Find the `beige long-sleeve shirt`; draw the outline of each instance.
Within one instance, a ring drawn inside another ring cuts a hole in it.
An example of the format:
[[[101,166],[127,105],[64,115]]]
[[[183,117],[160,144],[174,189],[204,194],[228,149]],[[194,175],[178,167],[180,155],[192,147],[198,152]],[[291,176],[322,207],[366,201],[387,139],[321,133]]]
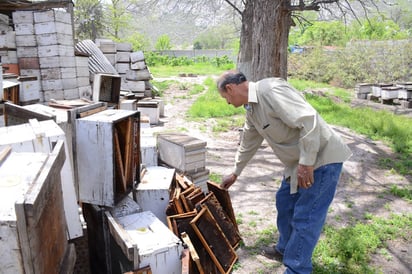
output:
[[[268,78],[257,82],[249,82],[248,103],[243,138],[236,155],[234,172],[238,177],[246,165],[256,152],[263,140],[267,142],[281,162],[285,165],[284,176],[290,179],[292,193],[297,192],[297,168],[298,164],[313,166],[316,168],[326,164],[343,162],[351,156],[351,151],[341,138],[320,116],[317,112],[304,98],[302,94],[291,86],[284,80],[280,78]]]

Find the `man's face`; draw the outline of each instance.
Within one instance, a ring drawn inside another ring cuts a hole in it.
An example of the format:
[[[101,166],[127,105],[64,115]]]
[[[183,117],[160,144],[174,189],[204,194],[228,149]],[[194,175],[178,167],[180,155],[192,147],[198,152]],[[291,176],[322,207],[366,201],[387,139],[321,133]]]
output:
[[[238,107],[244,105],[238,100],[240,99],[238,95],[239,90],[240,86],[232,83],[226,85],[226,91],[219,91],[220,95],[225,99],[227,103],[233,105],[234,107]]]

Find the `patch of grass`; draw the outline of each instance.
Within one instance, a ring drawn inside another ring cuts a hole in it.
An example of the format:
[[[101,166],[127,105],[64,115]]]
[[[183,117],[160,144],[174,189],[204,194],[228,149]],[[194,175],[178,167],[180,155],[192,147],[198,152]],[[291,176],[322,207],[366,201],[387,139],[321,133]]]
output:
[[[396,157],[393,161],[385,159],[387,166],[395,170],[402,175],[412,174],[412,160],[409,159],[412,152],[412,123],[410,123],[410,118],[402,116],[395,115],[387,111],[378,111],[368,108],[352,108],[346,104],[337,104],[327,97],[320,97],[312,95],[306,95],[308,101],[320,114],[328,123],[343,126],[349,128],[374,140],[382,140],[392,147],[393,151],[397,153]]]
[[[410,188],[404,187],[406,188],[401,188],[396,185],[392,185],[390,189],[390,193],[391,193],[396,196],[407,200],[410,201],[412,201],[412,189]]]
[[[205,84],[207,87],[207,91],[203,94],[199,96],[189,109],[188,114],[191,117],[211,118],[214,117],[226,117],[245,113],[245,110],[242,108],[236,108],[231,105],[228,105],[226,101],[222,98],[218,92],[215,84],[212,79],[209,78],[205,80]]]
[[[255,215],[255,216],[259,215],[259,213],[253,210],[252,210],[247,213],[250,215]]]
[[[220,184],[221,183],[222,175],[215,173],[214,174],[213,172],[209,174],[209,180]]]
[[[235,115],[233,116],[227,117],[223,117],[219,119],[216,120],[216,124],[212,127],[212,131],[215,132],[225,132],[229,130],[233,130],[234,129],[243,127],[244,121],[244,116],[242,115]]]
[[[205,90],[205,87],[202,85],[198,84],[194,84],[191,88],[189,92],[190,95],[195,95],[201,93]]]
[[[178,84],[179,83],[175,80],[166,80],[160,81],[152,80],[151,83],[158,91],[155,95],[158,96],[163,96],[165,90],[167,90],[170,86],[174,84]]]
[[[315,249],[314,254],[314,273],[320,273],[324,274],[329,273],[356,274],[371,273],[376,273],[377,270],[369,267],[370,254],[375,253],[379,250],[385,249],[385,241],[401,237],[405,237],[409,240],[411,239],[412,225],[412,214],[397,215],[393,214],[389,219],[379,218],[369,216],[367,223],[358,223],[353,226],[338,229],[327,225],[324,228],[324,232],[325,238],[321,239]]]
[[[275,236],[277,232],[277,230],[276,226],[272,225],[271,225],[266,228],[262,230],[258,231],[257,231],[254,233],[257,237],[257,239],[253,246],[248,247],[252,250],[259,250],[262,246],[266,246],[274,243],[276,239]]]

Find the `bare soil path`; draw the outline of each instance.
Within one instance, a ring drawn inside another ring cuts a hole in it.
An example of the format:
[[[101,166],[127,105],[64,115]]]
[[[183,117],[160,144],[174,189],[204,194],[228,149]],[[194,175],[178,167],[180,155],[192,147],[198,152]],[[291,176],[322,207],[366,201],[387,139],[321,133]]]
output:
[[[394,158],[393,152],[386,145],[381,142],[372,141],[345,128],[334,126],[352,150],[353,155],[344,165],[343,173],[326,222],[335,227],[344,227],[352,224],[357,220],[363,220],[366,213],[381,217],[387,217],[393,213],[411,213],[412,204],[390,194],[389,189],[394,184],[403,187],[411,184],[411,179],[397,174],[381,167],[378,162],[379,158]],[[237,274],[250,273],[283,273],[284,268],[281,264],[263,257],[253,247],[264,230],[274,231],[276,226],[275,194],[280,184],[283,167],[267,145],[263,143],[261,148],[246,168],[230,190],[233,206],[238,219],[244,245],[237,249],[239,259],[233,273]],[[155,131],[166,131],[185,132],[189,135],[207,141],[207,168],[214,174],[225,175],[231,172],[239,138],[239,132],[235,130],[216,134],[211,131],[211,119],[200,123],[188,121],[185,116],[186,111],[197,96],[187,96],[187,90],[182,90],[176,85],[167,90],[164,95],[165,113],[159,125],[155,127]],[[371,266],[383,273],[396,273],[405,274],[412,273],[412,236],[405,240],[394,240],[387,243],[386,251],[372,255]],[[205,78],[199,77],[179,78],[175,80],[201,84]],[[365,102],[354,102],[354,104],[365,104]],[[277,240],[275,232],[273,241]],[[381,108],[388,106],[377,106]]]

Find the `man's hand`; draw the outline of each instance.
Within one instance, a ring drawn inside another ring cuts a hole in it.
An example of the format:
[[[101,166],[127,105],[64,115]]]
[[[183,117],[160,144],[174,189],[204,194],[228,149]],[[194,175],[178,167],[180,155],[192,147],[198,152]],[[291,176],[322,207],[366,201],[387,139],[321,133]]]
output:
[[[233,185],[237,178],[237,175],[233,174],[229,174],[231,175],[228,175],[224,177],[223,177],[221,185],[223,188],[227,189],[232,185]]]
[[[297,170],[298,186],[306,189],[311,187],[314,182],[314,176],[313,174],[314,170],[313,166],[308,166],[299,164]]]

